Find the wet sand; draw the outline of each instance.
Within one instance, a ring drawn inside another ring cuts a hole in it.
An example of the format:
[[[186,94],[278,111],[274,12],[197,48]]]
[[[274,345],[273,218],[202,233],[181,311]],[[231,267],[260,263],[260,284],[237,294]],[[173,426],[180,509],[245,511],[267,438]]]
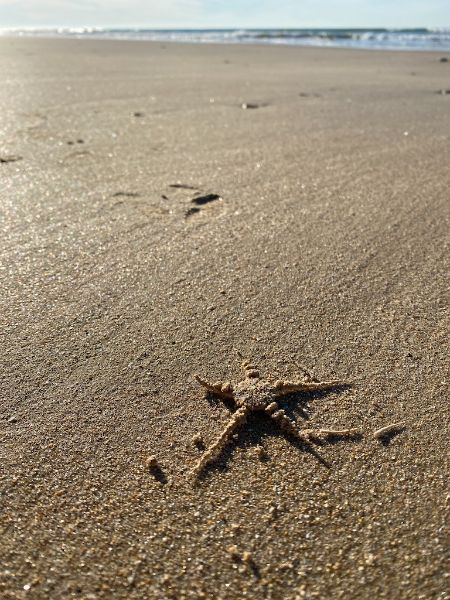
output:
[[[442,599],[448,587],[444,575],[448,497],[448,253],[450,165],[450,96],[436,92],[448,87],[450,68],[436,53],[373,52],[294,48],[1,38],[0,195],[2,226],[0,265],[1,383],[0,419],[1,533],[0,597],[5,598],[109,598],[314,599],[337,598]],[[211,381],[240,381],[242,357],[251,359],[264,375],[287,380],[305,376],[350,381],[352,386],[319,394],[291,394],[278,403],[299,427],[361,430],[363,439],[335,439],[302,446],[265,417],[255,413],[196,481],[188,474],[227,424],[233,406],[205,393],[192,376],[198,372]],[[375,432],[393,423],[402,428],[373,437]]]

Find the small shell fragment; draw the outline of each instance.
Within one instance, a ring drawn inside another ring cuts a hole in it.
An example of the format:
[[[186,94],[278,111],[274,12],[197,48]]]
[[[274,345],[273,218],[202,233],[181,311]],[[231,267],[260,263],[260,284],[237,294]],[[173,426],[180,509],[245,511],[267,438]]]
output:
[[[373,433],[374,439],[383,440],[402,432],[406,427],[401,423],[394,423],[379,429]]]

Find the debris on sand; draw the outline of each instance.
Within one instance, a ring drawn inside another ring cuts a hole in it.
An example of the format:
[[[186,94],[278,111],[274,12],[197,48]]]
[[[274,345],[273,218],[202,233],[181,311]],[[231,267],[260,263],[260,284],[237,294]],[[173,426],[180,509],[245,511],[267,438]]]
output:
[[[193,445],[200,448],[200,447],[204,447],[204,442],[203,438],[201,434],[198,433],[193,436],[192,441]]]
[[[9,163],[16,162],[22,160],[23,157],[16,155],[2,155],[4,156],[0,156],[0,163]]]
[[[170,188],[183,189],[195,190],[199,188],[196,187],[191,185],[179,183],[175,183],[177,184],[169,184],[169,186]]]
[[[217,194],[208,194],[206,195],[197,197],[192,199],[191,202],[196,205],[199,206],[204,205],[213,201],[221,199],[221,198],[222,197]]]
[[[140,195],[139,193],[135,192],[130,192],[120,191],[113,194],[112,197],[139,197]]]
[[[405,430],[405,426],[401,423],[394,423],[377,430],[373,433],[373,437],[378,440],[382,442],[390,441],[391,438],[397,435]]]
[[[150,469],[157,468],[159,465],[158,461],[155,455],[152,455],[146,459],[145,463],[146,467]]]
[[[185,211],[185,218],[188,218],[197,213],[200,212],[200,209],[196,207],[192,207]]]
[[[261,105],[254,103],[243,103],[242,102],[241,107],[243,110],[254,109],[258,109]]]

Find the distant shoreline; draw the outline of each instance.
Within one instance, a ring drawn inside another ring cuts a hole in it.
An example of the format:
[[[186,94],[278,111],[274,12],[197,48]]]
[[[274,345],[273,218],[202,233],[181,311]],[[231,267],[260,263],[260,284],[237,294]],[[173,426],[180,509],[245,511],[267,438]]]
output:
[[[117,40],[196,43],[214,43],[256,45],[271,45],[380,50],[435,51],[445,52],[450,51],[450,28],[431,29],[427,28],[395,29],[376,28],[372,29],[358,28],[319,28],[285,29],[149,29],[145,28],[137,29],[101,28],[92,27],[76,28],[60,27],[62,28],[13,28],[0,30],[0,35],[27,37],[44,37]]]

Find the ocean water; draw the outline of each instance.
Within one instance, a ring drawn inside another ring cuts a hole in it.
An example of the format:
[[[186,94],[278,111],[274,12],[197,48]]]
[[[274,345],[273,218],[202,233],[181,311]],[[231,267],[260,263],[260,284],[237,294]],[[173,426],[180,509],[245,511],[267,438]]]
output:
[[[13,34],[23,36],[48,36],[105,39],[148,40],[164,42],[228,43],[266,44],[375,49],[424,50],[450,51],[450,28],[432,29],[423,28],[415,29],[203,29],[193,30],[169,29],[165,30],[143,29],[62,28],[57,29],[17,29],[1,30],[3,34]]]

